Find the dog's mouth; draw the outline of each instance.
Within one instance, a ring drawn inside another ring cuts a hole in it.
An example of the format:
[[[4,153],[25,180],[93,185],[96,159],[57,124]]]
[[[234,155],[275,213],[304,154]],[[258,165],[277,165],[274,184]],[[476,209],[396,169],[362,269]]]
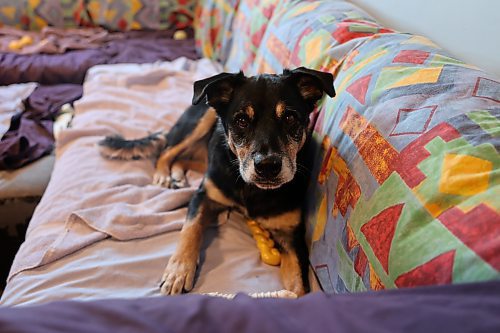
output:
[[[261,189],[268,190],[272,190],[277,189],[282,186],[285,182],[284,182],[280,180],[271,180],[259,179],[254,181],[253,180],[253,184],[259,188]]]

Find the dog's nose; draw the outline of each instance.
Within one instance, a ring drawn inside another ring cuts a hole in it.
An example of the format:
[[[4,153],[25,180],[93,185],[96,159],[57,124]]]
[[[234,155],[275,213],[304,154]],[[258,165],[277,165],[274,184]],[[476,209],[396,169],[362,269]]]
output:
[[[255,170],[258,175],[264,178],[274,178],[280,173],[282,165],[281,158],[276,155],[267,155],[257,154],[253,157]]]

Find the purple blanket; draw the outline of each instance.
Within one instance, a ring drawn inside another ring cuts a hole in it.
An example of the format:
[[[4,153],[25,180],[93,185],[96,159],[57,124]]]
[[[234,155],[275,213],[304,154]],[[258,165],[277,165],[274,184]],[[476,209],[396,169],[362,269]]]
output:
[[[194,45],[193,35],[192,31],[188,31],[189,39],[178,41],[172,38],[173,31],[133,31],[124,33],[124,38],[111,41],[96,49],[76,50],[54,55],[40,54],[21,55],[13,53],[0,53],[0,85],[28,82],[37,82],[47,86],[39,87],[28,100],[26,107],[26,111],[13,117],[10,128],[0,140],[0,169],[15,169],[23,166],[43,156],[52,150],[54,141],[52,130],[53,121],[61,106],[66,103],[71,103],[81,97],[82,90],[81,85],[88,69],[92,66],[102,64],[133,63],[149,63],[157,61],[170,61],[182,56],[192,59],[198,58]]]
[[[51,152],[53,148],[54,139],[53,134],[53,121],[55,116],[63,104],[74,101],[82,96],[82,86],[75,84],[60,84],[51,86],[40,86],[35,89],[25,103],[25,111],[14,116],[11,120],[10,127],[0,141],[0,170],[4,169],[9,170],[18,168]]]
[[[100,64],[131,63],[147,63],[164,60],[170,61],[182,56],[192,59],[198,59],[194,45],[194,41],[192,37],[192,31],[188,31],[190,38],[180,41],[172,39],[173,31],[134,31],[125,33],[125,38],[111,41],[96,49],[76,50],[54,55],[42,54],[21,55],[13,53],[0,53],[0,85],[6,85],[14,83],[33,82],[49,85],[68,83],[81,84],[88,68]]]
[[[0,331],[4,333],[71,332],[176,332],[257,332],[261,333],[290,332],[346,332],[350,333],[363,332],[459,332],[463,333],[500,332],[500,282],[493,282],[462,285],[455,285],[329,296],[322,293],[311,294],[297,300],[271,299],[253,299],[242,295],[230,300],[197,295],[126,300],[107,300],[88,302],[62,301],[39,306],[0,309]]]

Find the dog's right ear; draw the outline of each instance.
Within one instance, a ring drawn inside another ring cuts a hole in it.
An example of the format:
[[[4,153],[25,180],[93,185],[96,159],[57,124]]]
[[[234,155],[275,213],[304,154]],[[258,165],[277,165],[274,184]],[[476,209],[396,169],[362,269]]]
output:
[[[215,108],[229,103],[233,95],[235,88],[242,83],[245,77],[242,71],[238,73],[223,73],[201,80],[194,82],[194,91],[192,103],[197,105],[206,95],[208,105],[209,105]]]

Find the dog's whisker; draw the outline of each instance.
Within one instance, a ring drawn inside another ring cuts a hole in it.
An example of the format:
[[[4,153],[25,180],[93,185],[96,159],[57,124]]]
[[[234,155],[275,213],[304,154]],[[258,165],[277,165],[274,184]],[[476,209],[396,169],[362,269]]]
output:
[[[298,163],[296,165],[298,170],[302,170],[308,172],[312,171],[306,166],[302,164]]]

